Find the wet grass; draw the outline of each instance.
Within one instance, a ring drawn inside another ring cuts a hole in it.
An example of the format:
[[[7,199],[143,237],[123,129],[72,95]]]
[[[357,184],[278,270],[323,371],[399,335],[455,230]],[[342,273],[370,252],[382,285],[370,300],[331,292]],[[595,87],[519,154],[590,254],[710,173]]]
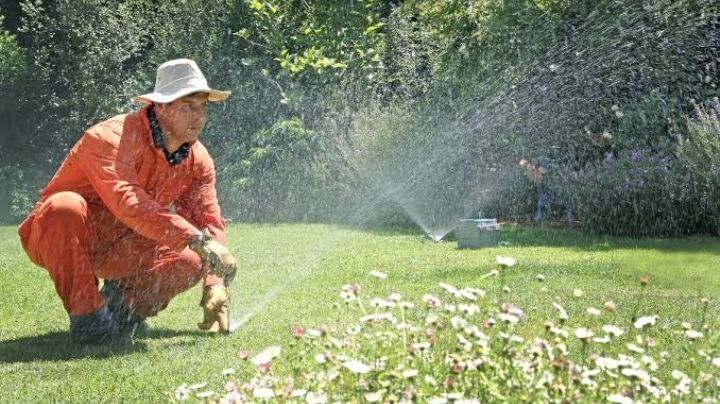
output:
[[[0,229],[0,402],[157,402],[167,400],[177,385],[207,382],[212,386],[222,386],[224,368],[236,368],[238,381],[254,373],[253,366],[237,357],[237,352],[244,349],[254,354],[270,345],[279,344],[294,357],[298,356],[290,331],[296,324],[311,327],[323,324],[333,327],[356,320],[335,306],[343,284],[358,282],[367,298],[398,292],[417,303],[426,292],[439,293],[438,282],[485,289],[491,299],[500,292],[498,278],[480,278],[496,267],[495,255],[515,256],[519,264],[508,271],[504,283],[512,289],[509,293],[502,292],[502,299],[516,304],[541,323],[544,318],[557,317],[550,303],[561,301],[572,319],[582,315],[588,306],[601,308],[606,300],[613,300],[619,307],[611,322],[630,328],[632,315],[659,315],[660,330],[679,327],[681,321],[689,321],[698,330],[703,311],[702,298],[710,298],[704,321],[717,328],[720,288],[720,243],[714,238],[660,239],[628,239],[587,236],[570,230],[510,228],[502,231],[503,246],[478,250],[458,250],[452,242],[434,243],[423,235],[400,232],[369,232],[322,225],[255,225],[235,224],[230,227],[231,247],[241,264],[237,279],[233,287],[233,318],[248,318],[236,332],[226,337],[209,337],[197,331],[194,323],[200,319],[199,287],[178,296],[165,311],[150,321],[152,331],[126,350],[71,345],[66,332],[69,323],[45,271],[32,265],[22,251],[13,226]],[[671,332],[657,332],[658,345],[668,346],[679,367],[689,368],[682,360],[683,341],[674,341]],[[653,278],[643,291],[637,279],[648,273]],[[372,269],[388,274],[386,281],[368,275]],[[292,365],[278,361],[276,372],[289,372]],[[582,298],[573,297],[573,289],[582,289]],[[538,274],[544,275],[544,282],[536,280]]]

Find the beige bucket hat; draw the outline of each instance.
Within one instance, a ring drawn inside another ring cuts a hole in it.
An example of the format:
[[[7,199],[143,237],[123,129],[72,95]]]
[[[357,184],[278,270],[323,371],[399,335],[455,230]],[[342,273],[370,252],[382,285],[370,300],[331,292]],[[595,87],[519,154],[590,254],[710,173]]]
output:
[[[229,96],[231,91],[224,91],[213,89],[209,87],[206,79],[200,69],[194,61],[190,59],[175,59],[166,62],[160,65],[157,70],[154,92],[135,97],[134,102],[150,103],[154,102],[161,103],[168,103],[187,95],[198,92],[203,92],[208,93],[208,100],[214,102],[225,101]]]

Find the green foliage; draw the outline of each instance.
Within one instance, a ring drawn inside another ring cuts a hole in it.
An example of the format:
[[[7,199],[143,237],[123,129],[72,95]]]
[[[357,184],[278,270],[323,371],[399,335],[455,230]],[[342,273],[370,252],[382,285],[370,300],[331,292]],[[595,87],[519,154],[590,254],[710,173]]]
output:
[[[83,130],[90,124],[119,113],[129,105],[130,98],[135,94],[136,85],[135,69],[140,61],[139,57],[148,45],[147,21],[136,16],[137,7],[147,2],[137,1],[107,3],[102,0],[73,1],[63,0],[53,2],[45,6],[42,1],[24,0],[22,6],[25,18],[21,31],[32,49],[37,75],[38,85],[45,90],[35,94],[43,112],[33,120],[37,131],[43,134],[44,142],[54,145],[47,151],[52,163],[42,168],[52,169],[79,137]]]
[[[4,16],[0,13],[0,95],[0,121],[2,125],[0,140],[0,222],[8,223],[20,221],[33,205],[37,192],[39,174],[30,164],[25,164],[25,158],[30,154],[33,128],[26,116],[36,106],[35,97],[38,91],[34,78],[34,71],[29,51],[18,44],[17,37],[4,29]]]
[[[713,102],[706,107],[695,103],[694,117],[688,119],[688,137],[678,144],[677,157],[680,168],[680,184],[677,197],[685,202],[684,206],[689,211],[687,220],[691,220],[695,228],[713,234],[720,234],[720,121],[718,117],[720,106],[719,100],[715,97]]]
[[[627,156],[635,150],[645,150],[659,159],[672,158],[678,134],[686,134],[687,98],[706,98],[716,91],[717,59],[720,49],[717,39],[717,18],[720,13],[717,3],[697,1],[567,2],[498,1],[466,2],[448,0],[432,2],[407,2],[401,7],[409,22],[405,36],[425,41],[416,48],[425,50],[426,82],[416,87],[410,110],[423,131],[413,122],[406,131],[397,132],[399,145],[438,144],[438,133],[470,153],[444,154],[448,161],[440,168],[477,166],[474,175],[485,178],[491,168],[512,167],[521,157],[547,159],[569,166],[565,173],[552,173],[548,179],[557,200],[576,197],[578,220],[597,231],[671,234],[708,230],[687,215],[680,216],[669,207],[682,192],[676,174],[659,175],[650,167],[642,167],[633,162],[608,168],[603,161],[607,152]],[[524,202],[528,186],[510,176],[497,187],[495,194]],[[487,211],[510,203],[496,199],[484,201]],[[593,191],[599,182],[609,187],[612,192]],[[629,192],[623,189],[625,183],[636,183]],[[636,168],[643,178],[629,178]],[[534,206],[520,201],[516,206]],[[410,76],[407,83],[419,83]],[[413,29],[424,34],[412,36]]]
[[[226,214],[232,217],[244,219],[274,221],[315,220],[327,218],[330,194],[325,193],[334,186],[332,177],[333,159],[328,155],[334,151],[328,148],[329,142],[319,133],[307,129],[299,119],[295,117],[274,124],[270,128],[257,132],[246,155],[236,149],[226,165],[222,167],[219,174],[225,181],[219,186],[226,191],[221,195]]]
[[[564,196],[571,200],[582,226],[589,231],[595,232],[636,236],[643,235],[667,235],[687,232],[689,223],[684,221],[689,218],[675,203],[675,189],[677,178],[670,170],[670,158],[654,153],[650,150],[619,150],[617,156],[609,154],[606,160],[585,167],[564,190],[572,194]]]
[[[651,226],[641,232],[677,233],[714,231],[706,218],[714,213],[718,198],[696,159],[699,154],[677,140],[697,137],[686,121],[692,111],[687,99],[710,99],[717,92],[720,4],[702,0],[663,1],[473,0],[247,1],[56,0],[24,0],[11,10],[12,34],[0,28],[0,88],[7,96],[0,104],[0,119],[9,125],[0,145],[0,164],[50,174],[87,125],[136,107],[129,99],[152,88],[156,65],[174,57],[196,58],[212,85],[234,92],[229,101],[214,108],[203,139],[219,166],[220,195],[226,194],[227,211],[238,217],[267,217],[250,211],[263,206],[260,189],[272,186],[298,193],[280,179],[295,178],[276,167],[300,165],[296,175],[323,189],[309,217],[346,222],[351,216],[409,222],[410,210],[421,212],[460,201],[453,214],[481,210],[520,219],[533,211],[532,188],[516,167],[520,158],[558,160],[569,167],[568,175],[547,176],[554,193],[575,199],[581,223],[605,223],[590,186],[596,180],[618,191],[600,195],[605,208],[627,206],[621,184],[636,161],[610,168],[603,162],[607,152],[619,157],[641,149],[656,157],[672,157],[671,182],[661,175],[642,178],[647,189],[630,198],[633,212],[642,217],[667,216],[656,207],[658,194],[670,195],[672,203],[707,206],[696,213],[704,219],[661,221],[674,229]],[[273,138],[270,148],[258,136],[297,118],[321,146],[291,138]],[[283,197],[280,217],[300,217],[292,203],[307,204],[306,198]],[[627,229],[640,223],[630,215],[613,213],[618,221],[628,219]],[[397,193],[417,200],[410,207]],[[262,179],[269,169],[276,180]],[[570,172],[577,173],[577,181],[568,180]]]
[[[371,67],[379,61],[379,54],[382,50],[382,37],[381,28],[385,25],[378,20],[377,10],[380,2],[375,0],[320,2],[301,2],[282,0],[273,2],[253,0],[246,3],[253,20],[249,28],[243,28],[234,34],[256,47],[263,49],[266,54],[274,58],[276,65],[266,67],[295,79],[305,76],[307,82],[309,71],[321,75],[327,71],[334,71],[338,74],[344,73],[347,69],[354,70]]]
[[[72,1],[66,0],[55,1],[46,6],[40,1],[24,0],[23,7],[25,17],[22,31],[32,50],[40,84],[46,90],[37,94],[44,113],[35,122],[37,129],[47,141],[55,145],[51,150],[55,162],[71,147],[86,127],[93,123],[138,106],[130,101],[133,97],[152,90],[156,66],[169,59],[180,57],[195,58],[212,84],[220,87],[237,80],[245,72],[227,69],[234,45],[229,43],[233,38],[227,28],[235,10],[231,2],[208,2],[191,0],[173,3],[132,0],[109,3],[103,0]],[[209,140],[213,137],[210,129]]]
[[[694,117],[687,119],[687,137],[682,137],[676,142],[655,145],[651,147],[637,147],[630,149],[614,149],[606,152],[603,159],[564,174],[551,172],[547,177],[550,189],[563,199],[571,201],[583,228],[592,232],[631,235],[671,235],[701,233],[718,234],[720,227],[717,216],[720,212],[720,201],[717,160],[720,155],[720,131],[717,118],[717,100],[706,108],[694,103]]]
[[[4,29],[4,17],[0,12],[0,87],[5,88],[15,83],[19,78],[23,76],[26,68],[26,60],[25,51],[17,44],[16,37]]]
[[[8,166],[0,167],[0,209],[0,221],[5,222],[16,223],[22,220],[28,214],[35,204],[35,199],[39,193],[37,186],[38,182],[37,179],[32,177],[33,171],[27,169],[23,170],[18,166]]]

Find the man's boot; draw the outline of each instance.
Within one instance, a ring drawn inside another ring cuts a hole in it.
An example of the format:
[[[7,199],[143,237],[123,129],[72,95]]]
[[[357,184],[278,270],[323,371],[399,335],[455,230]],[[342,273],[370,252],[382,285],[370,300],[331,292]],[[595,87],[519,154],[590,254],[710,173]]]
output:
[[[127,345],[132,341],[128,337],[120,333],[118,327],[106,305],[98,309],[85,315],[70,315],[70,335],[72,340],[77,343],[85,344]]]
[[[112,314],[120,332],[132,338],[134,335],[145,333],[150,329],[145,319],[136,313],[123,302],[122,295],[122,290],[118,281],[114,280],[105,280],[101,289],[101,293],[106,300],[108,308]]]

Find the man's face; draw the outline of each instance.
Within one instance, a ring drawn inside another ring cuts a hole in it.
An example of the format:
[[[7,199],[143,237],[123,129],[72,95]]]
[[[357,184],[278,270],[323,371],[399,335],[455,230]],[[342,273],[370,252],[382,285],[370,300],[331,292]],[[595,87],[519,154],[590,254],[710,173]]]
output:
[[[163,128],[171,139],[179,143],[193,142],[197,140],[205,125],[207,120],[208,93],[196,93],[178,99],[170,103],[157,105],[156,112]]]

